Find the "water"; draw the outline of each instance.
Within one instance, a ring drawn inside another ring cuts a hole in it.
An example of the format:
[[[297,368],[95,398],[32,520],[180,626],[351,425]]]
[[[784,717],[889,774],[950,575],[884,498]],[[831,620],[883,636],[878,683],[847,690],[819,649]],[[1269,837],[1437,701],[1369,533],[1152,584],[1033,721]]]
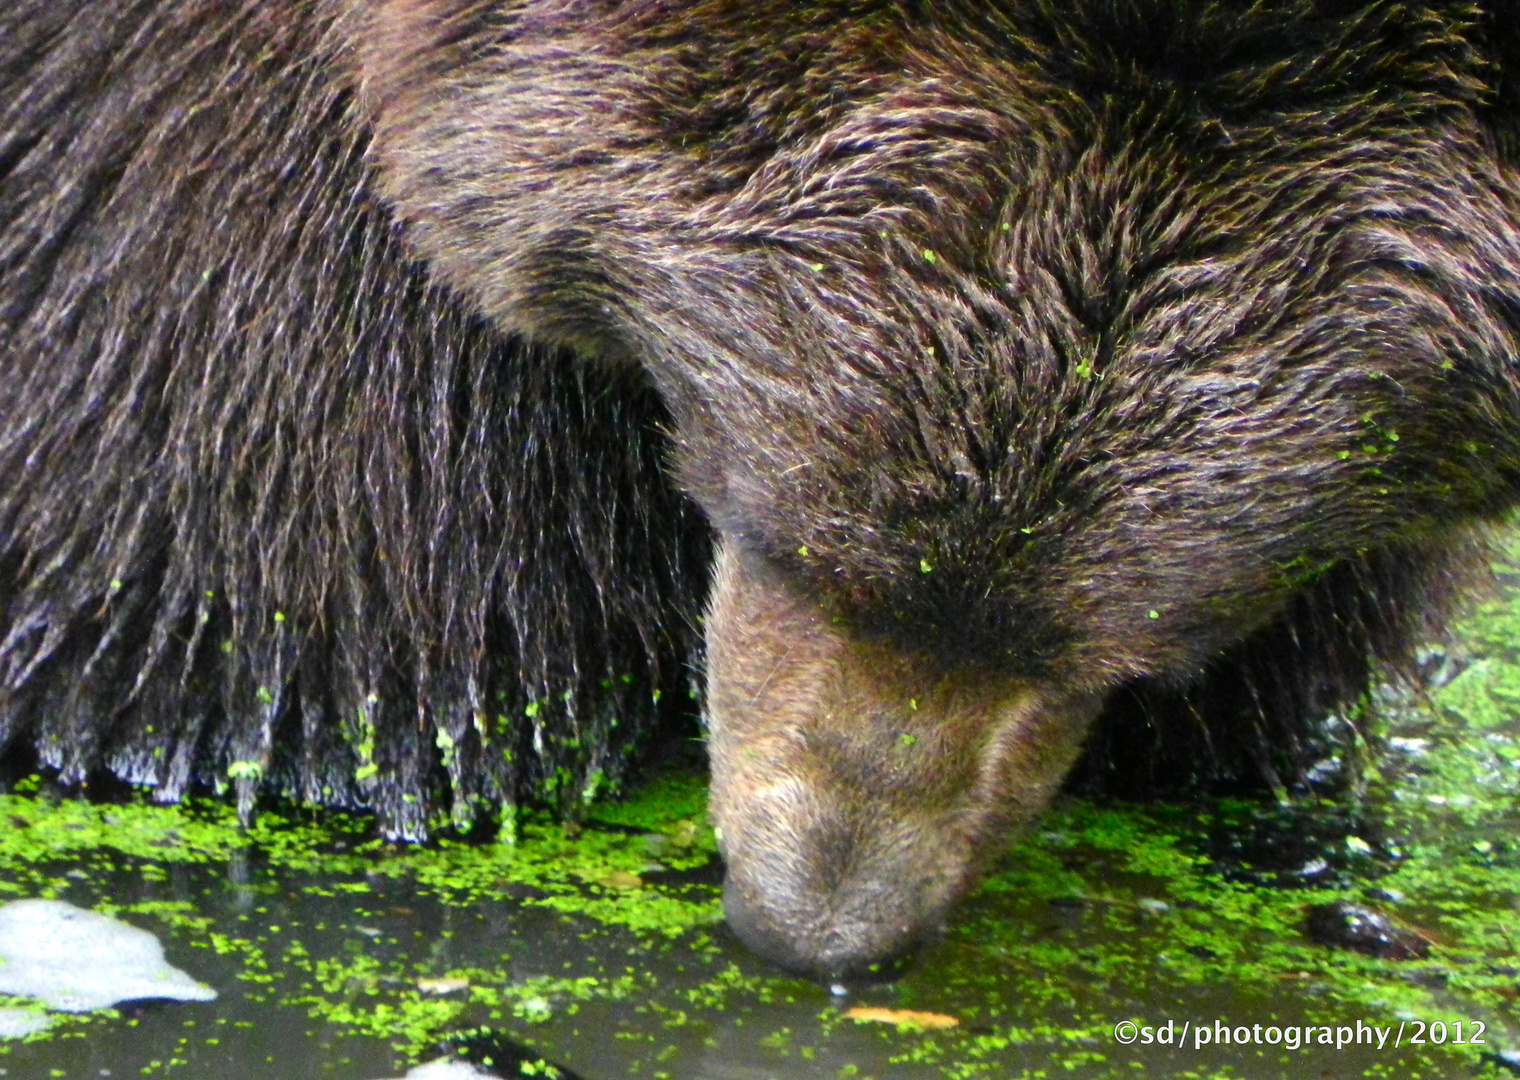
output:
[[[673,775],[628,803],[600,811],[578,836],[529,818],[516,845],[459,843],[410,852],[373,841],[364,821],[284,809],[242,835],[224,805],[176,809],[63,800],[36,782],[0,799],[0,899],[48,896],[114,915],[161,938],[168,962],[219,991],[215,1002],[139,1003],[84,1016],[57,1016],[46,1035],[0,1042],[0,1077],[15,1078],[147,1077],[382,1080],[444,1055],[499,1075],[668,1080],[994,1080],[1165,1076],[1259,1080],[1357,1077],[1500,1077],[1519,1059],[1520,957],[1520,604],[1509,590],[1470,620],[1458,652],[1433,655],[1428,686],[1379,702],[1382,757],[1368,756],[1350,732],[1316,772],[1320,782],[1280,804],[1218,801],[1179,806],[1061,804],[1010,852],[1007,862],[958,912],[949,933],[899,983],[843,995],[786,977],[743,951],[718,922],[721,870],[703,817],[701,776]],[[1309,907],[1334,900],[1377,907],[1429,942],[1428,958],[1393,962],[1310,941],[1305,924]],[[912,1022],[903,1026],[852,1018],[860,1007]]]
[[[900,983],[842,997],[767,969],[713,925],[654,935],[541,903],[565,895],[504,882],[493,896],[459,897],[419,881],[416,874],[300,870],[258,852],[188,864],[132,858],[106,848],[81,861],[35,863],[18,876],[82,907],[106,906],[163,938],[169,962],[220,991],[214,1003],[142,1003],[80,1021],[62,1017],[47,1039],[10,1044],[0,1063],[6,1077],[159,1076],[379,1080],[447,1052],[515,1076],[541,1059],[585,1080],[626,1076],[712,1080],[1178,1075],[1256,1077],[1391,1075],[1469,1076],[1486,1066],[1428,1045],[1417,1053],[1368,1046],[1197,1045],[1196,1032],[1178,1047],[1183,1022],[1339,1027],[1362,1020],[1393,1027],[1411,1003],[1452,1020],[1485,1020],[1498,1036],[1513,1019],[1507,1004],[1452,988],[1441,963],[1390,965],[1308,943],[1291,919],[1298,891],[1217,877],[1219,864],[1162,839],[1191,827],[1217,842],[1220,824],[1201,810],[1105,809],[1078,804],[1061,811],[988,889],[965,905],[951,934]],[[697,911],[716,900],[717,886],[690,872],[665,885],[651,872],[636,890],[587,887],[588,898],[617,903],[617,892],[672,894]],[[955,1017],[953,1030],[921,1031],[847,1019],[845,1011],[864,1004]],[[1172,1043],[1119,1045],[1111,1027],[1129,1017],[1156,1029],[1173,1020]],[[613,831],[617,851],[640,845],[640,837]],[[1354,991],[1367,976],[1382,1007]],[[1153,864],[1151,873],[1135,872],[1135,855]]]

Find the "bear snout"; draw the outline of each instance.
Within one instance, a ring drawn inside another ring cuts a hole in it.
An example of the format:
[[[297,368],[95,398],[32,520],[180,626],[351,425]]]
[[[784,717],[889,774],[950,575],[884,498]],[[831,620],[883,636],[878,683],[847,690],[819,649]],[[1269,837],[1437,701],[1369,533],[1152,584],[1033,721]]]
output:
[[[953,669],[856,632],[830,617],[818,601],[735,546],[722,547],[708,615],[708,723],[712,777],[710,809],[727,865],[724,907],[731,929],[751,949],[790,971],[828,981],[889,978],[898,964],[939,931],[951,906],[996,854],[1009,826],[1041,810],[1074,760],[1102,694],[1073,697],[1022,679],[971,666]]]
[[[925,864],[943,861],[943,853],[923,850],[933,844],[908,847],[883,857],[879,850],[863,860],[861,850],[846,847],[836,854],[847,862],[844,875],[836,865],[829,874],[812,859],[802,860],[802,873],[790,873],[774,860],[732,860],[724,888],[724,914],[731,931],[752,951],[789,972],[823,982],[880,982],[897,977],[913,954],[937,937],[958,890],[959,874],[945,875]]]

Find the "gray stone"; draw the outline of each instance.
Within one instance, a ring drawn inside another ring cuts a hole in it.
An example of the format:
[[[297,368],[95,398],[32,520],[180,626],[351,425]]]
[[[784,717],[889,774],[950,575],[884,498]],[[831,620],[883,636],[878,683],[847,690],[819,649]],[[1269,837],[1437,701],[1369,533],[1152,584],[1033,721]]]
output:
[[[165,961],[162,946],[155,935],[112,918],[53,900],[22,900],[0,906],[0,993],[37,999],[56,1011],[85,1012],[132,1000],[159,999],[182,1001],[208,1001],[216,998],[216,992]]]

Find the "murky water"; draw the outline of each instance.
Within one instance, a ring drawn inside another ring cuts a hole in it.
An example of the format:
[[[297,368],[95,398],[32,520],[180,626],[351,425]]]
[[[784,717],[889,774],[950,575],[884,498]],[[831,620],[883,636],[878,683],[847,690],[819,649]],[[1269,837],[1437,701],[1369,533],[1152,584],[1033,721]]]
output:
[[[1344,999],[1359,967],[1378,975],[1378,962],[1311,944],[1259,899],[1285,890],[1227,885],[1200,863],[1203,895],[1177,890],[1178,866],[1137,873],[1123,835],[1135,820],[1080,806],[1025,850],[1024,862],[964,907],[955,930],[900,983],[840,998],[819,987],[778,977],[714,927],[655,937],[578,914],[505,897],[451,902],[409,876],[305,873],[247,854],[223,864],[177,865],[102,855],[105,866],[37,864],[61,897],[87,908],[107,904],[164,938],[169,961],[221,991],[215,1003],[135,1005],[81,1022],[65,1018],[46,1039],[10,1044],[0,1063],[6,1077],[168,1076],[377,1080],[444,1052],[491,1065],[499,1075],[539,1075],[541,1059],[585,1079],[628,1077],[730,1079],[984,1076],[1468,1076],[1485,1070],[1483,1059],[1435,1047],[1354,1042],[1357,1020],[1390,1031],[1405,1016],[1445,1014],[1447,1042],[1483,1022],[1496,1053],[1513,1017],[1509,1008],[1432,965],[1381,965],[1385,1004]],[[866,1005],[939,1014],[959,1021],[952,1030],[922,1031],[848,1019],[845,1010]],[[1111,1027],[1128,1018],[1153,1028],[1155,1042],[1120,1045]],[[1212,1044],[1222,1020],[1226,1026],[1262,1025],[1249,1046]],[[1313,1028],[1307,1047],[1287,1050],[1289,1028]],[[712,901],[716,886],[686,881],[681,892]],[[1192,859],[1170,844],[1152,844],[1150,855]],[[1300,972],[1282,950],[1314,960]],[[1407,988],[1419,1009],[1386,992]],[[1220,892],[1215,912],[1204,911],[1209,889]],[[1326,1028],[1341,1047],[1312,1042]],[[1146,818],[1144,828],[1165,834],[1166,822]],[[665,889],[651,873],[638,891]],[[1198,1022],[1210,1024],[1208,1044],[1198,1041]]]
[[[898,983],[842,996],[781,976],[731,941],[717,920],[720,870],[701,813],[701,777],[678,777],[596,817],[577,837],[530,819],[519,841],[403,851],[368,841],[363,822],[290,812],[243,836],[219,805],[186,811],[59,800],[34,783],[0,800],[0,899],[48,896],[115,915],[162,938],[169,962],[220,992],[215,1002],[134,1004],[82,1016],[59,1015],[45,1035],[0,1042],[0,1075],[8,1078],[171,1077],[382,1080],[445,1054],[496,1075],[669,1080],[940,1080],[1172,1076],[1205,1078],[1494,1077],[1520,1074],[1520,1015],[1520,601],[1511,590],[1473,619],[1460,654],[1434,659],[1426,692],[1382,702],[1383,756],[1351,769],[1357,741],[1348,736],[1320,772],[1325,782],[1282,805],[1223,801],[1182,807],[1062,804],[1011,852],[1006,867],[960,909],[947,937]],[[1411,959],[1390,960],[1309,939],[1307,913],[1328,903],[1357,904],[1385,915],[1417,946]]]

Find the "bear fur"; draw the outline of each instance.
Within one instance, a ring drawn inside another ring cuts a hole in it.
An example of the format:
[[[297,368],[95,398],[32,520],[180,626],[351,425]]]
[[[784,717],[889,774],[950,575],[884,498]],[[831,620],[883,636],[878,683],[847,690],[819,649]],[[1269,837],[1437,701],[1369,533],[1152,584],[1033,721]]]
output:
[[[68,783],[108,772],[174,798],[229,778],[246,813],[261,788],[314,802],[374,808],[387,835],[409,839],[537,790],[573,804],[625,768],[625,750],[652,728],[659,691],[684,699],[707,556],[706,526],[663,476],[663,410],[636,371],[598,368],[489,327],[404,252],[394,222],[373,196],[366,134],[332,6],[306,3],[24,2],[0,11],[0,345],[5,377],[0,382],[0,743],[31,748]]]
[[[1009,827],[1039,811],[1089,745],[1084,783],[1138,791],[1210,776],[1283,783],[1304,760],[1307,725],[1364,693],[1372,673],[1433,631],[1481,553],[1481,528],[1515,504],[1520,463],[1520,184],[1520,15],[1501,2],[720,0],[19,0],[0,14],[0,742],[79,781],[110,772],[176,799],[193,785],[231,783],[245,812],[261,791],[375,809],[387,834],[408,838],[535,793],[571,806],[618,778],[703,642],[714,817],[728,867],[725,910],[742,939],[789,968],[833,979],[889,963],[934,930]]]

